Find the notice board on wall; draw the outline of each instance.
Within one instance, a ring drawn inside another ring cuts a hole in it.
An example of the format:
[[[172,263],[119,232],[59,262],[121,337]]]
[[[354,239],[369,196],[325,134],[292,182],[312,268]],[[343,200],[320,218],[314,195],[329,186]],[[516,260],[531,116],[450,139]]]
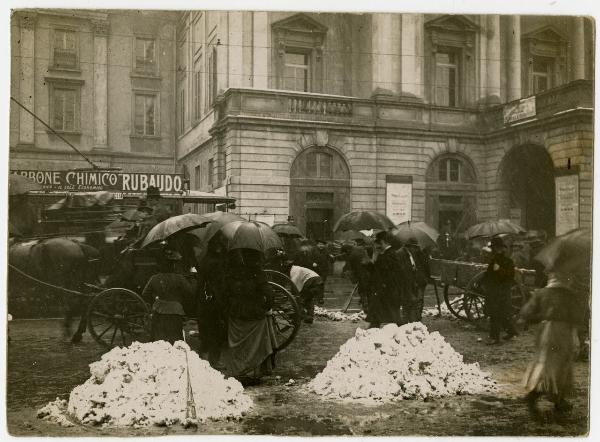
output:
[[[555,177],[555,191],[556,213],[556,235],[560,235],[579,227],[579,176],[576,174],[572,174]]]
[[[412,220],[412,176],[390,175],[386,175],[386,215],[395,225]]]

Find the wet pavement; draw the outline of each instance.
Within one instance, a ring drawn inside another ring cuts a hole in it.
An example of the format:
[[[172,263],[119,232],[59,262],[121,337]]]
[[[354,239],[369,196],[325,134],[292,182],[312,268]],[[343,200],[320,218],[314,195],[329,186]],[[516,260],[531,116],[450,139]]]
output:
[[[11,342],[8,346],[7,385],[7,419],[9,433],[21,436],[108,436],[182,434],[362,435],[581,435],[587,433],[589,368],[587,363],[579,362],[575,366],[576,382],[573,412],[568,416],[543,422],[532,422],[521,399],[521,378],[533,352],[533,330],[522,333],[518,338],[492,349],[479,340],[486,335],[463,321],[428,317],[423,321],[431,331],[438,330],[454,348],[464,356],[466,362],[479,362],[483,370],[491,372],[500,385],[500,391],[495,395],[458,396],[428,401],[409,400],[391,404],[368,406],[327,401],[305,391],[303,386],[322,369],[343,343],[353,335],[357,327],[366,327],[366,323],[336,322],[318,318],[313,325],[303,325],[293,343],[278,355],[278,364],[272,376],[265,378],[262,384],[245,389],[255,402],[255,407],[240,421],[209,422],[194,429],[185,429],[178,425],[170,428],[121,429],[77,426],[67,429],[36,418],[36,410],[57,397],[68,398],[69,391],[89,377],[88,364],[100,358],[103,351],[86,332],[82,344],[73,345],[63,336],[59,320],[16,320],[10,323]],[[344,300],[338,287],[326,296],[325,307],[334,308]],[[290,378],[297,382],[291,387],[285,385]],[[428,297],[429,304],[434,299],[430,293]]]

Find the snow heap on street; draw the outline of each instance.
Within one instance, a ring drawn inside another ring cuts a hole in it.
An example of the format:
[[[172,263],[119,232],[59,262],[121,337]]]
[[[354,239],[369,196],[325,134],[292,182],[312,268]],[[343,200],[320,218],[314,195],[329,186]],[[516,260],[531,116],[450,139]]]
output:
[[[90,364],[91,377],[85,382],[72,390],[68,403],[67,413],[83,424],[104,424],[115,426],[171,425],[177,423],[190,423],[186,420],[187,386],[186,350],[188,356],[192,389],[198,421],[241,417],[253,404],[251,399],[245,395],[241,384],[233,378],[227,379],[203,360],[181,340],[172,345],[164,341],[148,343],[134,342],[130,347],[116,347],[102,356],[101,360]]]
[[[341,311],[332,311],[318,306],[314,306],[314,312],[315,316],[323,317],[333,321],[346,321],[357,322],[365,320],[366,316],[363,311],[351,313],[345,313]]]
[[[460,394],[472,394],[495,391],[496,384],[487,373],[481,371],[477,363],[465,364],[462,356],[451,347],[438,332],[429,333],[423,323],[415,322],[398,327],[394,324],[385,325],[382,329],[375,328],[367,330],[357,329],[354,337],[341,346],[339,351],[327,364],[326,368],[308,384],[308,389],[327,398],[369,403],[376,402],[385,402],[406,399],[425,399]]]

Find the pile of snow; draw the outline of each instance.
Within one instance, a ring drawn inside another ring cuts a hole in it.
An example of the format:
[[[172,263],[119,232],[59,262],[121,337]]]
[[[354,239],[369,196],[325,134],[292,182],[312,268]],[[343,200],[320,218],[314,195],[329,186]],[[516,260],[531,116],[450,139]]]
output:
[[[241,384],[233,378],[227,379],[189,349],[186,343],[179,341],[173,345],[164,341],[141,344],[137,342],[126,348],[117,347],[104,354],[100,360],[89,365],[91,377],[84,383],[72,389],[68,403],[67,413],[79,422],[86,424],[104,424],[114,426],[172,425],[176,423],[193,423],[186,415],[188,394],[186,352],[189,363],[189,370],[195,406],[197,421],[214,420],[240,417],[253,406],[252,399],[245,395]]]
[[[53,422],[65,427],[71,427],[75,425],[70,421],[66,415],[66,411],[68,405],[66,400],[57,398],[55,401],[50,402],[46,405],[37,411],[37,417],[46,421]]]
[[[321,307],[315,305],[314,312],[315,316],[323,317],[335,321],[347,321],[356,322],[361,321],[366,319],[366,315],[363,311],[352,313],[346,313],[339,311],[331,311]]]
[[[438,332],[429,333],[424,324],[416,322],[399,327],[394,324],[387,325],[381,329],[357,330],[355,336],[342,345],[339,351],[327,364],[326,368],[313,379],[308,385],[309,390],[328,398],[362,402],[385,402],[405,399],[439,397],[458,394],[472,394],[495,391],[496,384],[487,373],[481,371],[478,364],[464,364],[462,356],[451,347]]]

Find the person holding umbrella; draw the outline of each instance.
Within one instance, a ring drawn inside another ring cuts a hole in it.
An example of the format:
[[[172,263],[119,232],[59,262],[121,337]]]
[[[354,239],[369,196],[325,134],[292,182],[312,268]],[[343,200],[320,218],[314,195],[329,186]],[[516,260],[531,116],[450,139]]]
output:
[[[511,316],[511,287],[514,281],[515,272],[514,263],[510,258],[506,256],[506,247],[503,241],[500,237],[492,237],[490,244],[492,254],[482,282],[486,295],[485,300],[486,306],[486,310],[490,318],[490,332],[488,344],[493,345],[500,343],[500,334],[503,329],[507,333],[504,339],[508,340],[517,335]]]
[[[410,300],[406,305],[405,320],[408,322],[417,322],[421,321],[424,302],[424,297],[425,289],[430,279],[430,273],[428,261],[425,255],[419,246],[418,240],[414,237],[410,237],[404,246],[399,251],[399,255],[404,266],[405,270],[404,274],[405,278],[405,283],[412,296],[409,296]]]
[[[375,293],[371,298],[369,304],[369,312],[371,319],[370,327],[379,327],[388,323],[392,323],[401,324],[401,316],[400,312],[406,301],[405,285],[402,279],[403,269],[396,253],[392,246],[394,239],[392,234],[386,231],[382,231],[377,233],[375,240],[375,244],[377,255],[374,265]]]
[[[360,297],[360,303],[364,312],[367,316],[367,322],[372,322],[369,312],[369,301],[374,292],[373,268],[373,264],[365,248],[359,245],[354,245],[346,243],[341,246],[341,257],[345,262],[342,273],[354,283],[358,285],[357,290]]]
[[[191,287],[186,278],[174,270],[175,263],[181,260],[181,255],[176,251],[169,249],[163,249],[159,259],[160,271],[151,277],[143,290],[142,295],[144,299],[153,300],[151,327],[151,337],[153,341],[164,340],[173,343],[182,338],[182,332],[185,313],[185,306],[190,304],[193,296]]]

